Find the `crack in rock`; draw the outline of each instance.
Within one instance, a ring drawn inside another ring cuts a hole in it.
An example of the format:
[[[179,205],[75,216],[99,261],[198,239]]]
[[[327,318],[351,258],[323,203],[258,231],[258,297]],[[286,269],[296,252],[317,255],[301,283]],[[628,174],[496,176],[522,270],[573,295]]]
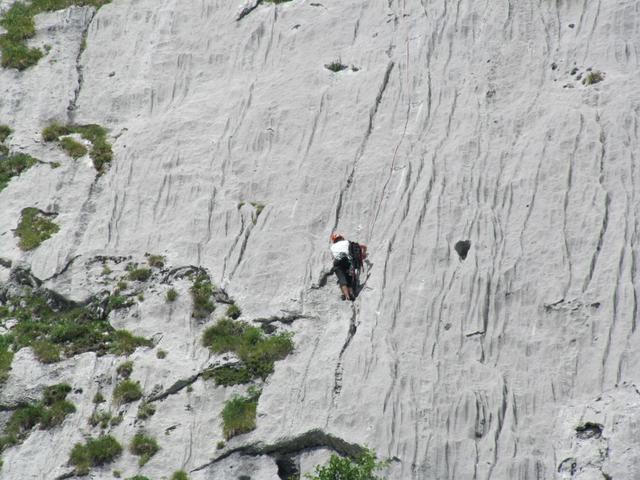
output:
[[[328,448],[340,455],[355,458],[361,455],[365,448],[356,443],[351,443],[339,437],[330,434],[318,429],[314,429],[294,437],[271,444],[265,444],[261,442],[257,442],[236,447],[228,450],[213,459],[209,462],[190,471],[193,472],[200,471],[212,466],[236,453],[241,455],[252,456],[258,456],[267,455],[275,459],[298,454],[308,451],[323,448]]]

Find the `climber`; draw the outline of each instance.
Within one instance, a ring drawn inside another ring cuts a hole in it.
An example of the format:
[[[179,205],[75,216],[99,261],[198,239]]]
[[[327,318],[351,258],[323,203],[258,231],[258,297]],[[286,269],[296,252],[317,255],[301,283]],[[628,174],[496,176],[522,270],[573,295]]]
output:
[[[334,259],[332,271],[336,274],[342,293],[341,298],[344,300],[349,300],[354,301],[358,292],[359,282],[359,274],[362,267],[362,263],[366,256],[366,246],[346,240],[341,234],[334,232],[330,238],[331,244],[330,249]]]
[[[349,252],[349,241],[345,240],[343,236],[334,232],[330,238],[331,244],[330,249],[334,259],[332,271],[336,274],[337,279],[342,292],[341,300],[355,300],[354,292],[352,287],[353,281],[351,259]]]

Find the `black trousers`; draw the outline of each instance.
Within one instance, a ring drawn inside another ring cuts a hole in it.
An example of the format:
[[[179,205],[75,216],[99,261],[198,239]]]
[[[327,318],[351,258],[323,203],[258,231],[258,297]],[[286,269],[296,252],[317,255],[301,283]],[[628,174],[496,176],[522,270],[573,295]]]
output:
[[[345,285],[351,287],[353,282],[350,274],[351,266],[348,258],[342,256],[342,258],[334,260],[334,272],[338,280],[338,284],[341,286]]]

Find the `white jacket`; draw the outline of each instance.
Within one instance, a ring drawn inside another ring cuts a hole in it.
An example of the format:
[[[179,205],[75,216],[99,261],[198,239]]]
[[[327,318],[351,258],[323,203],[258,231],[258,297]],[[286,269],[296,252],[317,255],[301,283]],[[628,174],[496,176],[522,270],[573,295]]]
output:
[[[332,244],[331,244],[330,248],[332,255],[334,259],[339,259],[346,255],[350,260],[349,247],[349,240],[341,240]]]

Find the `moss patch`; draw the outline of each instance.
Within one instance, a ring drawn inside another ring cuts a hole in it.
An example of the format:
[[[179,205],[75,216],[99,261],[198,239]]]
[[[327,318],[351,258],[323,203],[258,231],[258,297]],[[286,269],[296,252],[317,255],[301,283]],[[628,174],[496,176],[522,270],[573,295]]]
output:
[[[53,216],[44,213],[37,208],[29,207],[22,210],[22,214],[21,219],[15,232],[15,235],[20,238],[19,245],[22,250],[27,251],[35,249],[43,242],[59,231],[59,226],[47,218]]]
[[[26,41],[35,36],[35,27],[34,16],[40,13],[60,10],[73,5],[84,6],[92,6],[99,8],[111,0],[32,0],[28,4],[23,2],[16,2],[8,9],[0,20],[0,24],[7,32],[0,37],[0,48],[2,52],[2,67],[23,70],[37,63],[44,54],[41,49],[28,47]]]
[[[253,388],[249,391],[248,396],[234,396],[231,400],[227,401],[221,415],[223,422],[223,436],[228,440],[233,437],[250,431],[256,429],[256,411],[259,397],[261,392],[257,389]]]
[[[57,141],[66,150],[64,143],[69,141],[61,137],[75,133],[80,134],[82,138],[88,141],[92,144],[89,154],[97,171],[103,173],[113,157],[112,147],[107,140],[107,130],[99,125],[94,124],[80,125],[64,125],[56,123],[52,123],[43,130],[42,135],[44,140],[48,142]],[[78,145],[83,146],[74,141]]]
[[[85,444],[77,443],[72,450],[70,456],[69,463],[76,467],[76,473],[82,475],[87,474],[92,466],[99,466],[110,463],[122,453],[122,447],[114,437],[108,435],[101,436],[95,439],[89,439]]]

